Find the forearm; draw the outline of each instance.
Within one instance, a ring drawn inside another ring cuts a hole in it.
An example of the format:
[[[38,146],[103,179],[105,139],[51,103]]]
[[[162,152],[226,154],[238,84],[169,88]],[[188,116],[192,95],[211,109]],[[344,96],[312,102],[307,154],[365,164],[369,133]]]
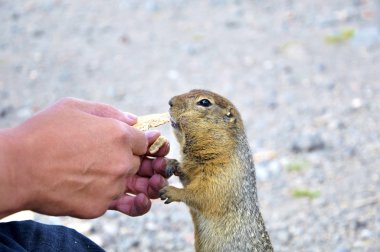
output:
[[[18,159],[23,157],[18,156],[18,148],[16,144],[14,133],[14,129],[0,129],[0,219],[6,216],[19,211],[22,210],[23,203],[22,189],[22,185],[16,181],[20,180],[18,178],[16,163]]]

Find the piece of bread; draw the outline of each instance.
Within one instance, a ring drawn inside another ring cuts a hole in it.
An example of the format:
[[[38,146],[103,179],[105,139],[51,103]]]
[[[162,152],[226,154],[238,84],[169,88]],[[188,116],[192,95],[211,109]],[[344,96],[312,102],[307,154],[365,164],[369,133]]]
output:
[[[140,130],[145,131],[146,131],[152,128],[157,127],[166,123],[170,122],[170,117],[169,113],[163,113],[159,114],[152,114],[138,117],[138,122],[134,125],[132,126]]]
[[[159,114],[154,114],[143,116],[138,117],[138,122],[132,126],[142,131],[146,131],[152,128],[157,127],[166,123],[170,122],[170,117],[169,113],[163,113]],[[149,152],[152,154],[156,153],[167,141],[166,137],[160,136],[149,148]]]
[[[167,139],[163,136],[159,136],[159,138],[157,138],[153,144],[149,147],[149,152],[152,154],[156,153],[167,141]]]

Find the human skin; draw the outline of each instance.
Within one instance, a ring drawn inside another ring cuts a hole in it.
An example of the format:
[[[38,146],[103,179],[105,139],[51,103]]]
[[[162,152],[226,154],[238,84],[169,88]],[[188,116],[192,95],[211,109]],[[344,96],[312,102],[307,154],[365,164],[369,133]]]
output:
[[[81,218],[94,218],[100,216],[110,209],[119,211],[131,216],[136,216],[144,214],[149,211],[151,204],[150,199],[158,198],[158,191],[168,183],[163,176],[166,163],[164,156],[169,152],[169,143],[165,144],[158,152],[152,155],[148,152],[148,148],[160,135],[158,131],[143,132],[131,126],[137,122],[136,116],[124,113],[108,105],[80,100],[72,98],[64,98],[53,105],[38,113],[23,123],[13,128],[0,129],[0,218],[22,210],[30,210],[44,214],[58,216],[71,216]]]

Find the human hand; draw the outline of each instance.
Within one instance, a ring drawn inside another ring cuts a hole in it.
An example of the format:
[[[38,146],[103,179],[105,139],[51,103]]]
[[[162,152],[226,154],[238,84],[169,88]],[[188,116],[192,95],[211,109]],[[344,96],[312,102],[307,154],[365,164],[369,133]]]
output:
[[[12,142],[17,142],[13,155],[12,176],[9,183],[14,186],[14,192],[20,199],[21,205],[18,210],[30,209],[40,213],[52,215],[68,215],[81,218],[92,218],[100,216],[109,208],[117,209],[131,215],[140,215],[148,210],[145,197],[140,193],[144,193],[152,198],[156,198],[156,192],[163,182],[161,178],[151,173],[146,175],[145,170],[161,169],[163,159],[159,158],[153,161],[146,158],[149,137],[142,132],[131,127],[136,122],[136,118],[130,117],[108,105],[84,101],[70,98],[66,98],[32,117],[24,123],[12,130]],[[148,180],[148,187],[141,189],[141,179]],[[135,198],[124,196],[125,192],[138,193]],[[162,156],[168,151],[160,150],[157,156]],[[131,200],[134,204],[121,204]],[[131,206],[130,211],[124,206]],[[141,164],[141,156],[145,157]],[[151,136],[150,141],[156,136]]]
[[[110,209],[117,210],[131,216],[138,216],[144,214],[150,210],[151,204],[151,199],[157,199],[159,196],[159,191],[168,184],[164,177],[165,175],[166,159],[163,157],[169,153],[169,142],[162,146],[158,152],[153,155],[149,153],[148,153],[142,157],[141,165],[138,171],[135,175],[127,177],[125,181],[126,194],[115,200],[110,204]],[[147,134],[148,140],[148,147],[160,136],[160,132],[152,131]],[[152,156],[156,157],[152,158]]]

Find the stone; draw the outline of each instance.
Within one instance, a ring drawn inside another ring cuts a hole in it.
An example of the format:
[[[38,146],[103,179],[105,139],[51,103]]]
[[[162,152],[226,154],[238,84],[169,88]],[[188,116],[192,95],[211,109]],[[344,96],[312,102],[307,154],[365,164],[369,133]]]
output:
[[[313,133],[309,134],[303,134],[293,141],[291,145],[291,150],[296,153],[303,152],[311,152],[324,149],[326,145],[322,137],[319,133]]]

